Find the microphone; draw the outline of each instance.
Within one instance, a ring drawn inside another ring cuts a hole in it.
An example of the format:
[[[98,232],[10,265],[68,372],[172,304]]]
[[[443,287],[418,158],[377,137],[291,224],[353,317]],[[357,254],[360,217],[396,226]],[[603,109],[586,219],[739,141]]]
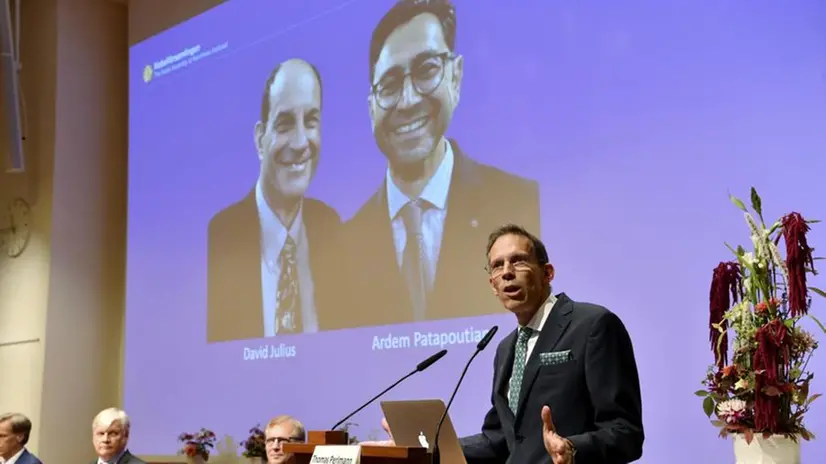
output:
[[[335,430],[353,416],[382,396],[405,380],[413,375],[426,369],[442,358],[447,354],[447,350],[443,349],[418,364],[415,369],[369,400],[361,406],[335,424],[330,430]]]
[[[434,440],[433,450],[431,454],[431,464],[440,464],[440,459],[438,446],[441,429],[448,413],[448,411],[472,362],[479,353],[486,348],[498,330],[498,326],[493,326],[483,337],[478,343],[475,351],[468,361],[463,370],[454,390],[438,423]]]

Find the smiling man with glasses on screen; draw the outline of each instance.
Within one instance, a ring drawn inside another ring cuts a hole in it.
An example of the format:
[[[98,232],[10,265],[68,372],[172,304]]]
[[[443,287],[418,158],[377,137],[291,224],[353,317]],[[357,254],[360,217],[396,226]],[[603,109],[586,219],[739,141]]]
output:
[[[370,252],[371,272],[360,273],[357,294],[370,294],[368,309],[348,315],[346,323],[352,326],[379,325],[491,314],[498,310],[491,301],[479,297],[485,290],[479,279],[479,269],[473,269],[466,264],[479,258],[475,251],[480,243],[484,243],[487,229],[506,222],[521,222],[535,230],[539,229],[538,183],[477,162],[446,134],[459,103],[464,72],[464,57],[456,51],[457,18],[454,5],[447,0],[401,0],[383,17],[373,32],[369,50],[370,84],[367,102],[375,141],[389,165],[378,189],[346,226],[351,249],[361,253]],[[503,165],[508,163],[509,153],[495,153]],[[478,128],[478,137],[486,138],[486,128]]]
[[[269,422],[265,431],[265,441],[267,460],[267,464],[283,464],[287,462],[292,455],[283,452],[283,445],[286,443],[305,443],[306,435],[304,427],[302,423],[293,417],[286,415],[282,415],[274,418]]]

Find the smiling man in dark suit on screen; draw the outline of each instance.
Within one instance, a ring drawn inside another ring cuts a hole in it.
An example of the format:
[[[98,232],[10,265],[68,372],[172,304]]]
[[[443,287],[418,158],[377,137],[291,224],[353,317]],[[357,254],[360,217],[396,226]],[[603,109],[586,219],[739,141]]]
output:
[[[260,175],[252,191],[239,202],[218,213],[209,225],[208,290],[208,341],[212,342],[273,336],[289,333],[309,333],[323,329],[323,315],[333,305],[335,278],[331,265],[341,223],[338,214],[323,202],[304,197],[318,165],[320,153],[322,92],[320,75],[315,67],[303,60],[291,59],[277,66],[267,79],[262,99],[260,118],[254,129],[254,140],[260,163]]]
[[[369,251],[371,272],[361,273],[361,294],[370,294],[369,306],[352,312],[344,322],[353,326],[378,325],[490,314],[498,311],[496,305],[480,296],[484,293],[484,282],[479,280],[482,266],[474,268],[467,263],[478,260],[477,247],[486,240],[486,230],[509,221],[524,223],[538,231],[539,225],[538,184],[480,163],[464,152],[457,141],[447,138],[446,133],[460,99],[464,57],[456,52],[456,8],[447,0],[401,0],[386,13],[373,32],[369,52],[371,87],[368,102],[375,142],[389,163],[385,178],[378,189],[347,225],[347,235],[353,250]]]

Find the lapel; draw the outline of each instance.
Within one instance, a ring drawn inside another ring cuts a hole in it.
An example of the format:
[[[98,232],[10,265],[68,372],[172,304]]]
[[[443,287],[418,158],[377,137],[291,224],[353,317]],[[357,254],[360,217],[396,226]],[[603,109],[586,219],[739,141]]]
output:
[[[514,418],[507,399],[506,392],[513,364],[515,349],[515,344],[518,331],[514,329],[501,343],[499,353],[499,360],[496,368],[495,395],[496,399],[504,405],[503,409],[508,420],[512,422]]]
[[[469,239],[478,233],[480,227],[478,219],[479,213],[478,209],[483,204],[479,200],[478,191],[482,183],[474,164],[463,152],[456,141],[449,139],[454,155],[454,165],[451,177],[447,201],[447,214],[445,220],[439,259],[435,273],[433,291],[430,299],[436,299],[440,292],[451,292],[455,290],[447,286],[451,280],[450,276],[462,275],[467,273],[467,247],[472,245],[472,250],[476,252],[476,243]]]
[[[539,353],[553,351],[562,336],[570,324],[570,316],[573,309],[573,305],[570,299],[562,292],[558,297],[549,315],[527,362],[524,373],[516,419],[517,423],[521,420],[530,390],[540,368]]]
[[[118,460],[117,460],[116,464],[124,464],[128,463],[131,458],[131,455],[128,450],[125,450]]]
[[[374,230],[365,236],[370,238],[369,246],[375,249],[374,256],[385,256],[385,259],[376,260],[375,275],[382,275],[386,283],[382,292],[387,295],[386,300],[392,301],[392,306],[388,307],[387,311],[394,307],[404,320],[407,315],[411,315],[413,310],[410,298],[399,298],[399,295],[408,295],[408,291],[400,268],[398,264],[387,197],[386,177],[380,188],[371,201],[371,206],[368,212],[366,225]]]
[[[254,188],[241,204],[240,215],[237,227],[239,235],[238,239],[239,269],[233,272],[237,283],[235,289],[248,289],[247,296],[241,296],[242,300],[248,298],[257,303],[239,306],[251,309],[245,319],[249,321],[251,333],[257,333],[259,337],[264,335],[263,320],[263,309],[261,275],[261,228],[256,201],[255,190]],[[250,280],[249,276],[258,276]]]

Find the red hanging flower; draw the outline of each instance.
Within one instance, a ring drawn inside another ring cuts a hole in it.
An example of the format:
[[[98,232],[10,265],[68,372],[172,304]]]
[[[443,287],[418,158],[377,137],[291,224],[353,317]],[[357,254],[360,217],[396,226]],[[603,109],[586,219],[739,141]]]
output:
[[[758,346],[753,358],[753,365],[756,373],[755,378],[755,395],[754,412],[755,428],[775,433],[780,429],[780,392],[786,388],[785,382],[780,382],[780,376],[784,373],[779,371],[780,367],[788,365],[790,339],[788,335],[788,329],[780,319],[775,319],[758,329],[756,336]]]
[[[786,248],[786,263],[789,279],[787,292],[788,296],[788,307],[793,317],[807,314],[808,310],[807,304],[808,294],[806,279],[806,267],[814,269],[812,250],[808,244],[806,235],[810,227],[799,213],[793,212],[783,217],[782,225]]]
[[[715,364],[721,369],[728,363],[728,343],[726,330],[729,326],[724,318],[725,314],[738,299],[738,293],[741,281],[739,264],[735,262],[722,262],[714,269],[710,292],[710,309],[709,326],[711,347],[715,357]],[[723,329],[722,334],[715,326],[720,324]]]

